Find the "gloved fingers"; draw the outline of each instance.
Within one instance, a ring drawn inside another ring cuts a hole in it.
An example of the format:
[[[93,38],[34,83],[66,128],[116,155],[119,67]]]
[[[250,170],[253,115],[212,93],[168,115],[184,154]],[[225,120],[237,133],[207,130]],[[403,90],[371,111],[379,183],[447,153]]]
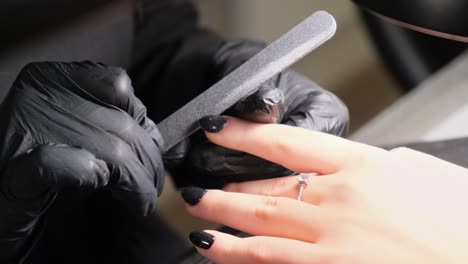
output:
[[[145,169],[148,172],[144,174],[139,174],[140,177],[147,176],[153,186],[157,186],[158,190],[162,190],[163,184],[157,180],[161,181],[160,178],[164,177],[164,169],[159,145],[155,144],[152,137],[132,118],[128,115],[114,109],[101,107],[96,109],[87,115],[87,120],[108,133],[107,135],[103,135],[104,137],[112,135],[122,141],[118,144],[125,144],[131,148],[129,155],[132,154]],[[156,127],[155,128],[157,133],[159,134]],[[110,151],[110,153],[117,153]],[[103,146],[105,150],[107,148]]]
[[[155,158],[160,156],[154,145],[158,148],[162,146],[163,140],[154,122],[147,117],[145,107],[139,99],[135,96],[131,81],[126,71],[121,68],[108,66],[87,62],[84,67],[78,67],[71,72],[71,76],[76,83],[83,89],[103,102],[116,107],[126,112],[134,120],[130,120],[114,109],[104,108],[99,108],[88,117],[95,121],[95,124],[114,134],[118,135],[121,139],[130,144],[137,154],[143,164],[153,173],[155,168],[151,164]],[[147,133],[152,141],[148,141]],[[152,153],[141,153],[144,151],[149,151]],[[139,129],[139,125],[143,130]]]
[[[285,96],[285,108],[284,117],[282,123],[285,124],[323,132],[341,136],[346,136],[348,131],[349,114],[345,104],[334,94],[322,88],[308,79],[297,73],[291,70],[287,70],[282,73],[280,78],[277,83],[279,89],[282,90]]]
[[[129,103],[129,107],[127,111],[133,118],[144,130],[150,136],[152,140],[158,147],[162,147],[164,144],[164,140],[161,135],[155,123],[147,116],[147,112],[146,108],[143,104],[140,99],[138,99],[133,93],[130,97]]]
[[[149,172],[146,167],[142,164],[137,156],[127,144],[120,140],[115,140],[111,145],[101,147],[103,158],[107,163],[110,169],[111,179],[107,188],[111,191],[113,198],[117,200],[130,210],[146,215],[150,215],[155,206],[158,194],[162,191],[162,187],[164,183],[164,174],[154,174]],[[157,186],[158,190],[154,187]]]
[[[193,146],[183,165],[191,168],[184,173],[184,179],[179,179],[182,185],[195,184],[204,188],[223,188],[227,183],[234,182],[240,182],[278,177],[294,174],[293,172],[282,166],[250,154],[222,147],[211,142],[205,141]],[[183,180],[187,181],[187,184],[184,184]]]
[[[156,201],[157,196],[162,190],[164,183],[164,171],[160,155],[155,145],[151,143],[139,152],[135,152],[131,146],[111,131],[107,131],[92,124],[86,124],[76,123],[74,128],[81,133],[75,133],[75,137],[58,138],[62,141],[66,141],[69,145],[77,145],[89,150],[106,163],[110,173],[109,183],[104,187],[111,192],[113,198],[125,207],[142,214],[147,214],[151,213]],[[116,119],[109,119],[108,116],[103,116],[104,120],[108,120],[123,125],[125,120],[130,120],[136,128],[148,138],[150,137],[144,133],[142,128],[135,124],[135,121],[127,115],[117,111],[112,112],[118,113],[120,117]],[[147,168],[139,159],[153,162]],[[139,138],[142,136],[136,133],[134,136]],[[70,133],[72,131],[65,131],[61,134]],[[155,152],[149,155],[147,151]],[[127,118],[122,120],[122,116]]]
[[[282,120],[284,109],[284,95],[282,91],[275,87],[274,78],[272,78],[261,86],[256,92],[239,101],[233,106],[227,110],[225,114],[242,118],[253,122],[266,123],[278,123]]]
[[[329,115],[330,113],[319,112],[313,115],[309,114],[315,110],[309,109],[309,111],[300,111],[289,116],[287,120],[285,120],[284,124],[294,126],[300,127],[323,132],[343,137],[346,137],[348,133],[348,122],[343,120],[347,119],[338,115]]]
[[[152,120],[147,117],[146,107],[142,103],[135,95],[131,80],[127,73],[124,69],[118,67],[108,66],[100,63],[84,62],[77,62],[72,65],[73,69],[70,72],[70,76],[77,85],[87,93],[105,103],[116,107],[128,113],[146,132],[150,134],[154,141],[158,144],[162,144],[162,138],[159,133],[155,124]]]
[[[47,101],[75,113],[76,111],[85,112],[90,109],[85,109],[84,105],[90,102],[95,104],[118,109],[125,112],[135,119],[140,126],[144,128],[156,144],[161,145],[163,142],[154,122],[146,116],[146,108],[134,94],[134,90],[132,86],[131,81],[125,70],[121,68],[108,66],[104,64],[85,61],[83,62],[37,62],[31,63],[25,66],[17,77],[17,81],[13,85],[12,90],[34,90],[34,93],[40,93]]]
[[[283,121],[284,124],[290,125],[323,132],[345,137],[348,132],[348,122],[349,118],[348,111],[344,104],[333,93],[323,90],[320,91],[312,92],[305,96],[304,95],[302,102],[299,102],[292,107]]]
[[[77,92],[88,100],[90,96],[99,100],[104,103],[117,107],[125,111],[128,107],[129,103],[129,95],[133,93],[133,88],[131,85],[131,81],[123,69],[117,67],[107,66],[103,64],[87,61],[83,62],[61,63],[68,69],[67,74],[80,90],[75,90],[76,87],[69,87],[75,92]]]
[[[8,164],[3,176],[4,180],[3,188],[7,188],[6,193],[17,199],[25,199],[36,198],[50,192],[59,192],[67,188],[85,188],[96,189],[104,186],[108,183],[110,174],[104,161],[96,158],[94,154],[84,149],[61,144],[62,145],[43,145],[36,147],[13,159]]]

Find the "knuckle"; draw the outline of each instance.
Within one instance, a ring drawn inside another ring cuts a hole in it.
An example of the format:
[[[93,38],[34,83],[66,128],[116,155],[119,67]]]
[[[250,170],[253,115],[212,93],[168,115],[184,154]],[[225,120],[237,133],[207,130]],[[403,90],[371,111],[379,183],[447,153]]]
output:
[[[128,158],[131,152],[130,148],[127,144],[120,140],[114,140],[111,145],[112,146],[109,146],[105,154],[107,156],[107,160],[113,165],[118,167],[122,167],[128,162]]]
[[[399,147],[392,149],[389,151],[390,153],[398,155],[403,154],[407,154],[412,152],[412,150],[406,147]]]
[[[21,72],[25,72],[29,71],[34,68],[41,65],[41,62],[29,62],[31,63],[27,63],[21,70]]]
[[[50,164],[50,159],[46,159],[46,153],[49,152],[50,147],[48,146],[39,146],[35,148],[27,151],[27,154],[31,156],[32,156],[39,166],[47,166],[49,162]]]
[[[336,104],[335,102],[336,110],[336,116],[338,121],[348,124],[350,119],[349,115],[349,111],[347,107],[342,101],[337,98],[336,99]]]
[[[118,68],[114,68],[115,74],[112,83],[113,94],[117,97],[122,101],[129,98],[133,93],[133,89],[132,87],[130,78],[126,72],[122,69]]]
[[[51,144],[49,145],[40,145],[36,147],[29,150],[28,149],[28,153],[35,154],[41,156],[43,155],[52,149],[56,148],[54,147],[56,146]]]
[[[359,164],[362,166],[371,166],[375,165],[377,161],[382,160],[381,158],[384,157],[383,161],[384,159],[385,161],[385,157],[389,153],[385,150],[373,147],[367,147],[367,146],[363,148],[361,147],[350,150],[349,160],[346,160],[347,164],[355,166],[355,164]]]
[[[34,148],[26,152],[29,154],[35,156],[35,157],[39,164],[44,165],[51,162],[50,161],[55,157],[59,155],[57,154],[62,154],[58,151],[62,150],[56,145],[54,144],[50,144],[46,145],[41,145]]]
[[[133,89],[130,78],[125,70],[116,67],[100,66],[93,66],[85,69],[79,67],[73,72],[72,77],[82,88],[92,95],[106,103],[116,106],[124,110],[128,106],[128,102],[133,93]]]
[[[260,220],[263,221],[267,221],[271,219],[277,209],[279,201],[280,200],[276,197],[270,196],[265,196],[261,198],[261,201],[259,205],[255,207],[254,212],[255,217]]]
[[[82,176],[95,175],[96,169],[98,166],[96,160],[87,158],[83,160],[83,165],[82,167],[85,172]]]
[[[114,138],[106,145],[104,145],[98,158],[102,159],[106,164],[109,171],[109,179],[118,186],[125,184],[126,188],[133,189],[138,182],[133,180],[132,181],[133,176],[132,157],[133,154],[131,148],[126,143],[119,139]],[[133,192],[132,196],[137,196],[138,193]]]
[[[389,152],[394,153],[399,153],[404,152],[406,151],[406,147],[398,147],[394,148],[390,150],[389,151]]]
[[[13,85],[13,87],[20,86],[22,86],[21,82],[25,82],[31,84],[33,79],[32,80],[31,76],[35,76],[39,74],[37,69],[41,69],[50,68],[50,66],[56,64],[55,62],[31,62],[22,67],[16,78],[16,82]],[[37,86],[33,85],[28,85],[28,87],[32,87],[34,88]]]
[[[337,181],[332,183],[328,186],[327,196],[327,200],[331,200],[337,202],[348,202],[353,196],[354,191],[355,191],[353,186],[351,182],[342,180],[341,181]]]
[[[279,152],[279,154],[286,156],[287,156],[291,155],[293,151],[291,147],[291,144],[285,139],[283,135],[278,134],[274,134],[272,138],[273,138],[271,148],[271,152]]]
[[[33,69],[46,67],[56,65],[58,66],[62,64],[63,63],[58,62],[48,61],[34,61],[28,63],[22,68],[21,72],[24,71],[29,71]]]
[[[142,134],[140,133],[141,127],[136,123],[134,119],[127,115],[123,115],[121,119],[119,121],[118,128],[116,129],[119,136],[123,140],[131,145],[134,145],[140,138],[138,135]]]

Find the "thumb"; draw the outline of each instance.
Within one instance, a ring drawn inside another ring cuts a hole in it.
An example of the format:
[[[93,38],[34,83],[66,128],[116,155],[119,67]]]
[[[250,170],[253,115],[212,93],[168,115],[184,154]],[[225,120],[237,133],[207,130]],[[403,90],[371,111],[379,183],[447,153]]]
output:
[[[70,146],[61,144],[63,145],[42,145],[30,150],[26,153],[10,161],[4,175],[4,188],[7,188],[6,193],[17,199],[25,199],[36,198],[43,195],[47,192],[58,192],[66,188],[73,188],[82,187],[95,189],[107,185],[109,178],[109,172],[105,162],[96,158],[93,154],[84,149]]]
[[[284,109],[284,95],[282,91],[274,86],[274,80],[272,79],[260,87],[256,92],[238,102],[223,114],[239,117],[243,119],[258,123],[278,123],[282,120]]]

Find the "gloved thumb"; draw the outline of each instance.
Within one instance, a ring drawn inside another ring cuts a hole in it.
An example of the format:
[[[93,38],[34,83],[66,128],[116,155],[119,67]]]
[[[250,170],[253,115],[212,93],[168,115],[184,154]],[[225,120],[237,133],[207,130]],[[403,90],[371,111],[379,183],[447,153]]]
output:
[[[4,181],[2,185],[6,195],[18,199],[31,199],[39,197],[49,192],[58,192],[67,188],[88,188],[95,189],[107,185],[110,173],[105,162],[97,158],[91,153],[85,149],[62,144],[60,145],[42,145],[28,151],[24,154],[10,161],[3,176]]]
[[[241,100],[225,112],[226,115],[236,116],[249,121],[260,123],[277,123],[281,122],[284,112],[284,95],[282,91],[274,86],[273,80],[271,80],[264,84],[253,94]]]

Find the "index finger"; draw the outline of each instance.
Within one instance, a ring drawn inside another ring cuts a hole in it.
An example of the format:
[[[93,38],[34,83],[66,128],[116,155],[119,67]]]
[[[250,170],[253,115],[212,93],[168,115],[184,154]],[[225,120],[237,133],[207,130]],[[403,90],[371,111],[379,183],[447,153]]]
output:
[[[320,174],[330,174],[335,173],[352,163],[358,158],[368,155],[372,149],[378,149],[365,145],[354,142],[335,136],[323,133],[285,125],[273,124],[258,124],[245,121],[231,117],[224,117],[229,121],[224,129],[216,133],[212,133],[206,132],[207,137],[216,144],[229,148],[249,153],[282,165],[291,170],[297,172],[317,172]]]
[[[278,237],[258,236],[243,238],[235,237],[235,236],[211,230],[207,232],[192,232],[191,237],[195,233],[204,233],[213,236],[213,242],[211,247],[207,249],[196,247],[199,253],[214,261],[214,263],[235,264],[241,263],[245,264],[254,263],[280,263],[309,264],[315,264],[330,263],[329,259],[334,255],[321,245],[290,239]]]
[[[163,140],[155,124],[151,119],[147,117],[147,112],[146,108],[140,100],[135,95],[131,80],[126,71],[122,68],[104,65],[104,64],[86,61],[66,64],[72,68],[70,74],[73,80],[83,91],[77,91],[81,94],[84,92],[106,104],[119,109],[127,113],[147,132],[158,146],[161,146]]]

